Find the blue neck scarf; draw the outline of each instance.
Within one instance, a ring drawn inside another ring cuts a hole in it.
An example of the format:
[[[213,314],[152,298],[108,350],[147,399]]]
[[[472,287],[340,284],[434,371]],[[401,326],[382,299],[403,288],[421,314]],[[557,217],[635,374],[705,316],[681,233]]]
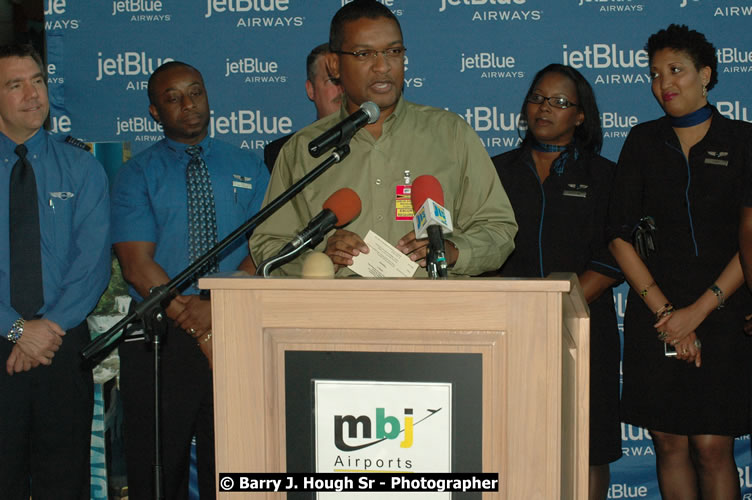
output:
[[[578,158],[578,151],[573,142],[566,146],[553,145],[542,143],[534,139],[532,142],[532,148],[537,151],[544,152],[560,152],[561,154],[553,161],[552,166],[553,171],[558,175],[561,175],[564,171],[565,166],[571,155],[575,162]]]
[[[712,113],[712,109],[709,104],[701,108],[684,116],[678,117],[669,116],[670,118],[672,127],[677,128],[684,128],[697,125],[705,121],[711,117]]]

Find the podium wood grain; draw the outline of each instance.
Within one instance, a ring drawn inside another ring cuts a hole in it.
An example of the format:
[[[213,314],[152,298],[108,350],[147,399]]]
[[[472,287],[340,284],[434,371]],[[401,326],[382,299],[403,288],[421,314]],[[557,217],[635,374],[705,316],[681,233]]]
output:
[[[482,456],[483,472],[499,472],[499,493],[485,493],[483,498],[518,499],[583,499],[587,497],[589,392],[589,326],[588,309],[574,275],[561,275],[535,280],[499,279],[445,280],[365,280],[260,279],[237,275],[219,275],[200,279],[201,288],[212,290],[216,460],[217,472],[284,472],[286,463],[284,353],[288,350],[332,351],[480,353],[483,365]],[[219,493],[219,498],[282,498],[282,493]]]

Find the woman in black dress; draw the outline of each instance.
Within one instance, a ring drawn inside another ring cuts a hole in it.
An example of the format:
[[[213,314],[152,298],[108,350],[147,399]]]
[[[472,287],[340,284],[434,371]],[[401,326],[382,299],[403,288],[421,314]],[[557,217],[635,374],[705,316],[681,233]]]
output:
[[[648,38],[647,48],[652,76],[652,91],[666,116],[634,127],[623,145],[614,182],[609,219],[610,247],[631,286],[625,318],[622,411],[624,421],[649,429],[655,446],[659,486],[663,498],[690,499],[740,498],[740,487],[733,453],[734,437],[749,432],[748,404],[750,340],[742,334],[744,312],[749,311],[750,297],[745,289],[735,293],[742,282],[737,236],[744,189],[752,163],[752,125],[724,118],[708,103],[707,94],[716,82],[716,50],[701,33],[673,24]],[[655,248],[638,254],[633,245],[652,233]],[[645,217],[651,217],[655,230],[646,229]]]
[[[500,276],[543,277],[552,272],[565,271],[577,273],[591,311],[590,488],[590,499],[606,499],[609,483],[609,463],[621,457],[621,441],[619,415],[619,338],[611,288],[622,276],[608,250],[604,230],[614,164],[599,155],[602,139],[599,114],[592,88],[576,69],[558,64],[551,64],[536,74],[523,102],[520,123],[528,128],[520,148],[492,158],[494,164],[512,204],[519,227],[513,252],[500,270]]]

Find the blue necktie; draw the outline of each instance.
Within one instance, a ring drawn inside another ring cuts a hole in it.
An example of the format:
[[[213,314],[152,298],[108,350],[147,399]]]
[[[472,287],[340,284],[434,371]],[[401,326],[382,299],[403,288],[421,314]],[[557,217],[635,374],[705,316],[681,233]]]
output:
[[[191,263],[208,251],[217,243],[217,232],[215,203],[211,180],[206,164],[201,156],[202,148],[198,146],[188,146],[185,152],[191,156],[186,172],[188,212],[189,250],[189,259]],[[200,270],[198,274],[214,273],[218,272],[218,263],[216,257],[208,262],[206,266]]]
[[[13,167],[10,178],[9,207],[10,290],[12,307],[26,320],[32,319],[44,303],[42,273],[38,198],[34,171],[26,158],[27,148],[22,144],[15,147],[15,152],[19,158]]]

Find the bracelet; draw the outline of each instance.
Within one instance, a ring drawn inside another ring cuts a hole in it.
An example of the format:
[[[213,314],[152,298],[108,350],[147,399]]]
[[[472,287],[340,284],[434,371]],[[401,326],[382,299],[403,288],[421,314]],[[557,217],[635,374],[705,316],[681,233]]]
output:
[[[210,340],[212,336],[212,332],[210,330],[203,338],[198,341],[197,340],[197,345],[199,345],[204,344]]]
[[[14,344],[20,339],[24,331],[25,321],[22,317],[15,320],[13,324],[6,336],[6,339]]]
[[[666,303],[665,305],[655,312],[655,317],[659,320],[671,314],[675,311],[675,309],[673,305],[669,303]]]
[[[656,285],[656,284],[655,280],[648,285],[641,291],[640,292],[640,296],[643,298],[647,295],[650,288]]]
[[[725,305],[725,294],[715,283],[708,288],[716,297],[718,301],[718,305],[716,309],[722,309]]]

